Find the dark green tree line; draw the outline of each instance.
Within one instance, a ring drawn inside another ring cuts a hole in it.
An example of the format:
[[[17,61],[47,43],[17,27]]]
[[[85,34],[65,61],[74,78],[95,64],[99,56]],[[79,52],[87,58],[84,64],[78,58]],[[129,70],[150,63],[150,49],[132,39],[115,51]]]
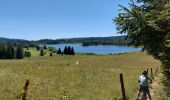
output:
[[[15,51],[13,46],[11,45],[7,45],[7,47],[6,54],[7,52],[6,57],[8,59],[12,59],[16,56],[13,55],[15,55]]]
[[[66,55],[75,55],[74,48],[69,46],[67,46],[69,47],[65,46],[63,54],[64,53]]]
[[[16,47],[16,59],[22,59],[24,57],[23,48],[23,47],[19,45],[19,46]]]
[[[23,47],[19,45],[15,47],[13,46],[15,45],[3,43],[0,43],[0,59],[14,59],[14,58],[18,59],[22,59],[24,57],[23,54]]]

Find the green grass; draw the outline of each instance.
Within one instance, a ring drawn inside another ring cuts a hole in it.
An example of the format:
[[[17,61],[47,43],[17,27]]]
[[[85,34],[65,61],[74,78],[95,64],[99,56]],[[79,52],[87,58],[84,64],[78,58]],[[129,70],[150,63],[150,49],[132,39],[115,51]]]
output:
[[[0,60],[0,100],[14,100],[18,98],[22,92],[25,81],[25,79],[30,79],[31,82],[28,88],[28,92],[27,99],[30,100],[117,100],[121,99],[121,90],[119,80],[119,73],[123,73],[124,77],[125,87],[127,96],[132,100],[133,100],[136,94],[138,87],[138,82],[137,84],[138,76],[141,74],[142,70],[153,67],[154,72],[157,67],[160,67],[160,63],[144,53],[140,53],[138,52],[115,55],[85,55],[67,56],[55,55],[51,57],[47,56],[43,57],[35,56],[40,53],[32,49],[32,58],[30,58],[19,60]],[[77,61],[79,61],[79,65],[75,65]]]
[[[25,51],[30,51],[31,52],[31,56],[39,56],[40,52],[41,51],[36,50],[36,48],[28,48],[30,49]]]
[[[40,52],[40,49],[39,51],[37,50],[35,49],[37,48],[28,48],[30,49],[25,51],[30,51],[31,52],[31,56],[35,57],[36,55],[36,57],[39,56]],[[44,49],[44,52],[46,52],[45,56],[49,56],[50,55],[50,51],[48,49]]]

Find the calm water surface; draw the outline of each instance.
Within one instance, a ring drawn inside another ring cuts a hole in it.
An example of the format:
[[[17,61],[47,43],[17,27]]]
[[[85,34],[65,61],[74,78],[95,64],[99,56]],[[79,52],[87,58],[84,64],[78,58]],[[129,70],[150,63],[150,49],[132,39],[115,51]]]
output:
[[[74,48],[75,52],[89,53],[104,54],[108,54],[113,53],[111,54],[118,53],[131,52],[136,51],[140,51],[141,49],[142,48],[137,48],[125,46],[121,46],[107,45],[90,46],[83,46],[80,44],[51,44],[53,45],[48,45],[46,46],[54,47],[58,49],[58,48],[62,48],[60,49],[63,50],[65,46],[70,46]]]

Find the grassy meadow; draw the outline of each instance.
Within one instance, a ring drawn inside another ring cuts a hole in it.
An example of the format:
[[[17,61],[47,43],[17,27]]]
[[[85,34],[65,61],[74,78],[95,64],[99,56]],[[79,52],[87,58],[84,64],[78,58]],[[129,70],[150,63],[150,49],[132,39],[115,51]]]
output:
[[[123,73],[124,77],[125,87],[127,96],[130,100],[134,100],[136,93],[138,89],[138,84],[137,80],[142,71],[152,67],[154,72],[160,65],[160,63],[144,53],[137,52],[120,54],[114,55],[82,55],[68,56],[54,55],[50,57],[47,52],[47,55],[43,57],[39,57],[37,52],[35,50],[31,50],[33,56],[31,58],[27,58],[20,60],[0,60],[0,100],[15,100],[19,99],[21,94],[23,90],[23,87],[25,83],[25,79],[30,79],[30,84],[28,88],[28,92],[27,97],[28,100],[121,100],[121,90],[119,80],[119,73]],[[78,65],[76,64],[77,60],[79,63]]]

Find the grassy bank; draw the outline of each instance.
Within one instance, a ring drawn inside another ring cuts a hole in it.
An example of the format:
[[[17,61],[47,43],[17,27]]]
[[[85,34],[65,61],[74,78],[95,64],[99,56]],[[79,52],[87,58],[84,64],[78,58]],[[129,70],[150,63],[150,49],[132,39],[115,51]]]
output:
[[[110,99],[116,100],[121,98],[121,95],[119,79],[119,73],[123,73],[124,75],[125,86],[127,95],[131,100],[135,97],[137,91],[138,85],[137,81],[138,77],[142,71],[148,68],[153,68],[153,70],[160,66],[160,63],[144,53],[135,52],[133,53],[122,54],[116,55],[86,55],[66,56],[56,55],[51,57],[47,56],[43,57],[35,56],[35,55],[31,58],[24,59],[20,60],[0,60],[0,94],[0,100],[13,100],[18,98],[22,92],[22,89],[24,85],[25,79],[30,79],[30,84],[28,88],[28,92],[27,99],[30,100],[73,100],[112,100]],[[76,64],[77,60],[79,63],[78,65]],[[37,55],[39,53],[33,52]]]

